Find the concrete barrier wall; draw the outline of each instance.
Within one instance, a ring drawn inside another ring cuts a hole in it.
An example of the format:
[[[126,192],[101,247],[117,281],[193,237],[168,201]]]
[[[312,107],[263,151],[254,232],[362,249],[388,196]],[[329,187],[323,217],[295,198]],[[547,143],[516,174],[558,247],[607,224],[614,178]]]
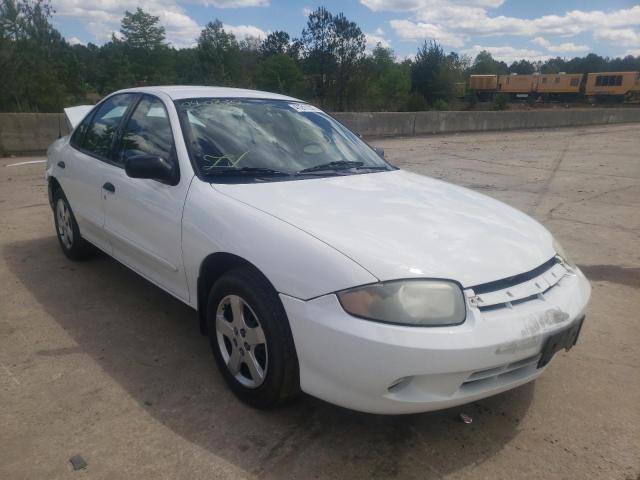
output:
[[[544,110],[534,111],[444,111],[412,112],[352,112],[334,113],[335,117],[356,132],[368,137],[391,136],[405,136],[440,133],[575,126],[640,122],[640,108],[595,108],[589,109]],[[0,113],[0,155],[15,154],[42,153],[61,134],[65,136],[68,132],[67,123],[63,114],[10,113]]]
[[[384,112],[364,113],[333,113],[336,118],[355,131],[365,136],[405,136],[438,133],[540,128],[640,122],[640,108],[595,108],[591,109],[580,109],[517,111],[441,111],[388,113]]]
[[[69,133],[65,115],[52,113],[0,113],[0,154],[18,154],[41,153],[45,151],[52,142],[60,136]]]

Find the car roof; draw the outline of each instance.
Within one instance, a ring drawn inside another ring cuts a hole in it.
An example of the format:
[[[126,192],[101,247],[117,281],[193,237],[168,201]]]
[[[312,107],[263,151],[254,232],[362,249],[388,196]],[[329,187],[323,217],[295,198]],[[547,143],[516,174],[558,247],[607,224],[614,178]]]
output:
[[[149,86],[126,89],[118,91],[117,93],[131,92],[156,93],[163,93],[175,100],[190,98],[243,98],[284,100],[302,102],[302,100],[287,96],[273,93],[256,90],[225,87],[201,86],[175,85],[173,86]]]

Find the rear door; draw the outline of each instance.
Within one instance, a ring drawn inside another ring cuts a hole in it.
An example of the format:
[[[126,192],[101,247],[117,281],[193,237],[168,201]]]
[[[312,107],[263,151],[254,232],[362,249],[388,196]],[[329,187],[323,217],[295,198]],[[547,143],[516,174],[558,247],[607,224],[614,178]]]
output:
[[[139,96],[135,94],[119,94],[108,98],[83,120],[71,137],[67,155],[56,166],[60,173],[58,179],[75,215],[83,236],[102,249],[110,253],[112,249],[103,231],[104,218],[102,186],[104,174],[104,166],[113,160],[113,149],[117,131],[125,115]]]
[[[128,177],[123,166],[128,158],[135,156],[157,156],[173,163],[175,168],[179,170],[171,122],[165,104],[160,98],[144,94],[123,124],[121,138],[116,149],[115,162],[105,166],[104,182],[112,188],[105,192],[104,200],[105,220],[104,229],[112,244],[114,257],[183,300],[188,301],[188,292],[182,259],[181,232],[182,211],[191,178],[187,175],[181,175],[177,183],[173,185],[154,180]]]

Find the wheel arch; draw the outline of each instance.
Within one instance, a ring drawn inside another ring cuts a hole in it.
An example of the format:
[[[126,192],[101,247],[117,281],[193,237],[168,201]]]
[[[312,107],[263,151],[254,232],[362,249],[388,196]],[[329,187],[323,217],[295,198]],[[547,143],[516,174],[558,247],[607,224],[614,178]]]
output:
[[[207,335],[206,316],[206,311],[207,297],[214,283],[223,275],[231,270],[242,267],[248,267],[263,278],[271,287],[277,296],[277,291],[271,282],[263,272],[252,263],[240,256],[226,252],[218,252],[210,254],[204,258],[200,265],[197,283],[197,307],[201,334]]]
[[[48,197],[49,203],[52,209],[54,208],[53,202],[54,194],[58,191],[62,191],[62,188],[60,184],[56,178],[52,176],[50,176],[48,180]]]

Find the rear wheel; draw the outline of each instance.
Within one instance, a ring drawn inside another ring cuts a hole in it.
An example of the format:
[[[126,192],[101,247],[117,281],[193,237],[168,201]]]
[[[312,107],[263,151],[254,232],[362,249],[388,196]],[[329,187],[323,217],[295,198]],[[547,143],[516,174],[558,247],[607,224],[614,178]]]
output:
[[[209,295],[207,310],[207,328],[211,346],[218,367],[230,388],[242,401],[259,408],[268,408],[295,396],[299,391],[299,379],[297,358],[287,318],[276,292],[260,273],[251,268],[240,268],[226,273],[214,284]]]
[[[81,237],[77,222],[69,204],[63,192],[59,189],[53,194],[54,214],[54,220],[56,229],[57,237],[64,254],[69,258],[73,260],[78,260],[86,258],[92,255],[95,251],[92,246]]]

